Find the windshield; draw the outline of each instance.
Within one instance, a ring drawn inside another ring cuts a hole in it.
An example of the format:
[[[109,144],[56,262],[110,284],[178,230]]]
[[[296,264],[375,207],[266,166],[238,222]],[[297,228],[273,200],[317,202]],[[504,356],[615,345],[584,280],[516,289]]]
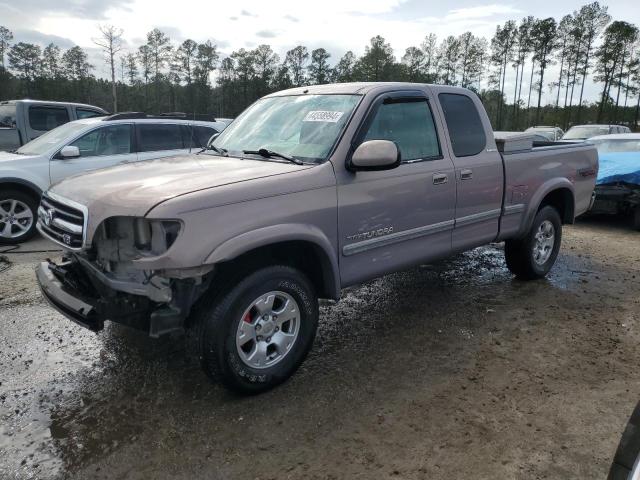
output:
[[[0,127],[15,128],[16,126],[16,105],[0,105]]]
[[[60,126],[49,131],[19,148],[16,152],[20,154],[35,155],[40,155],[47,152],[61,142],[72,139],[75,134],[86,128],[87,124],[83,123],[70,122]]]
[[[601,135],[609,133],[609,127],[605,126],[580,126],[570,128],[564,135],[561,139],[586,139],[594,136]]]
[[[213,146],[227,151],[232,155],[242,155],[243,150],[253,150],[266,149],[306,161],[319,162],[326,160],[361,96],[357,95],[301,95],[299,96],[280,96],[261,99],[252,105],[215,139]]]
[[[622,139],[592,140],[596,147],[599,154],[609,153],[630,152],[636,152],[640,153],[640,138],[636,139]]]

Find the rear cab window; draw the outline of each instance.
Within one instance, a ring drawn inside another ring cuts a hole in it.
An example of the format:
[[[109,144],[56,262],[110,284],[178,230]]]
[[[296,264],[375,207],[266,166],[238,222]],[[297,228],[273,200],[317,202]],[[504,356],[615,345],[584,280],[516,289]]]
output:
[[[16,128],[16,108],[15,104],[6,104],[4,105],[0,104],[0,128]]]
[[[367,122],[366,132],[361,142],[372,140],[387,140],[395,142],[399,150],[402,163],[441,158],[441,152],[433,116],[427,98],[420,96],[398,96],[400,97],[385,100],[380,102]]]
[[[76,108],[76,113],[77,119],[94,118],[92,117],[104,116],[105,114],[101,112],[95,110],[80,108]]]
[[[144,152],[170,150],[185,149],[180,125],[174,124],[144,124],[137,124],[138,138],[138,152]]]
[[[462,94],[440,93],[439,98],[443,111],[452,146],[453,152],[456,157],[463,157],[476,155],[480,153],[484,150],[487,141],[484,127],[476,106],[471,98]]]
[[[69,113],[66,107],[40,106],[30,106],[28,116],[31,129],[42,132],[51,130],[70,121]]]

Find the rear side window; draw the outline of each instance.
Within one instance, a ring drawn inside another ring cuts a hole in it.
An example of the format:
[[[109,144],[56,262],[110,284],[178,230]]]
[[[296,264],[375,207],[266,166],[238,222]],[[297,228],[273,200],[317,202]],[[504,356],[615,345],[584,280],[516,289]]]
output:
[[[70,121],[67,109],[63,107],[31,106],[29,109],[29,122],[31,129],[39,131],[48,131],[68,122]]]
[[[408,161],[440,157],[440,150],[432,114],[426,99],[417,98],[415,99],[402,99],[388,103],[383,103],[379,106],[363,140],[389,140],[396,143],[400,151],[401,161]]]
[[[131,153],[131,126],[127,124],[121,125],[113,125],[104,127],[91,131],[69,145],[79,147],[81,157],[100,156],[126,154]]]
[[[183,142],[180,125],[170,124],[138,124],[137,128],[139,133],[139,152],[172,150],[185,148]]]
[[[486,137],[484,128],[476,107],[473,101],[465,95],[457,94],[443,94],[438,95],[442,106],[454,154],[457,157],[462,157],[475,155],[481,152],[486,146]]]
[[[202,126],[189,126],[183,125],[182,128],[185,141],[185,148],[193,147],[194,148],[204,148],[207,144],[209,140],[214,134],[219,132],[213,128]]]
[[[76,110],[76,114],[78,119],[92,118],[93,117],[104,116],[104,114],[98,111],[85,109],[77,108]]]

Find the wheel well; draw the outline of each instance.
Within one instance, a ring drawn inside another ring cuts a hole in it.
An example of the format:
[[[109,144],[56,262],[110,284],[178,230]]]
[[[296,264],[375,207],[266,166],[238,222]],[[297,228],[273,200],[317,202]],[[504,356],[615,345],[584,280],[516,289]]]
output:
[[[237,281],[251,272],[270,265],[286,265],[300,270],[309,278],[315,288],[319,298],[335,298],[338,287],[335,282],[332,265],[326,253],[317,245],[308,241],[287,241],[260,247],[245,253],[231,260],[222,263],[216,266],[215,277]],[[214,278],[213,284],[217,283]]]
[[[546,206],[552,206],[557,210],[561,218],[563,224],[574,224],[575,208],[574,197],[572,192],[567,188],[561,188],[549,192],[543,199],[538,210],[539,210]]]
[[[17,182],[9,181],[0,181],[0,189],[5,190],[12,190],[17,191],[23,193],[32,197],[37,201],[39,201],[41,196],[41,192],[37,191],[32,187],[26,184]]]

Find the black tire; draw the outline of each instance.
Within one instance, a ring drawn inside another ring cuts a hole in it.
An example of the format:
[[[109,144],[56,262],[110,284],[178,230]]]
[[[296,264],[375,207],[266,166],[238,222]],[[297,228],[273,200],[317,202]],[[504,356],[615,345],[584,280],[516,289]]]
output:
[[[632,213],[632,224],[634,229],[640,231],[640,205],[639,205],[637,206],[636,206]]]
[[[206,373],[215,381],[238,393],[253,395],[264,392],[280,384],[289,378],[303,362],[312,346],[316,333],[319,314],[318,301],[312,284],[304,274],[293,268],[286,266],[271,266],[251,273],[233,287],[214,299],[204,300],[194,314],[195,339],[201,364]],[[252,368],[241,359],[236,346],[236,333],[245,311],[259,296],[272,291],[281,291],[291,296],[297,302],[300,319],[298,335],[292,346],[277,364],[265,368]]]
[[[516,240],[507,240],[505,243],[505,257],[507,266],[511,272],[521,279],[526,280],[531,280],[545,277],[555,263],[561,243],[562,231],[562,225],[559,213],[554,207],[546,206],[540,209],[536,215],[530,229],[527,233],[524,238]],[[536,235],[540,227],[545,221],[549,221],[553,225],[555,234],[553,246],[550,255],[545,262],[541,264],[537,263],[534,257],[534,246],[536,243]]]
[[[31,211],[32,219],[31,226],[23,234],[13,237],[2,236],[2,232],[6,224],[3,220],[4,211],[0,211],[0,244],[9,245],[22,243],[33,237],[37,232],[36,227],[37,219],[38,199],[31,195],[17,190],[7,190],[0,193],[0,204],[4,204],[7,205],[7,202],[11,200],[16,200],[27,206]]]
[[[640,403],[638,403],[633,411],[619,443],[607,478],[609,480],[626,480],[630,478],[636,478],[633,474],[635,466],[638,471],[640,458]]]

